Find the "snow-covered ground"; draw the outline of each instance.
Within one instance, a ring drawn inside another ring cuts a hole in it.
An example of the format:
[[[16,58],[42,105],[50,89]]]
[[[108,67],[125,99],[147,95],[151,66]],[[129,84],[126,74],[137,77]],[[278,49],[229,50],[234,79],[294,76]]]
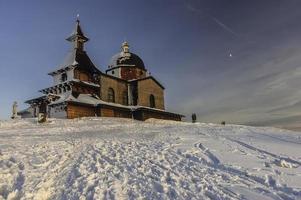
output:
[[[39,125],[34,119],[28,120],[4,121],[0,122],[0,199],[119,199],[262,199],[301,199],[301,133],[273,128],[261,128],[233,125],[196,124],[158,120],[149,120],[145,122],[135,121],[128,119],[104,118],[88,118],[71,120],[57,120],[51,119],[48,123]]]

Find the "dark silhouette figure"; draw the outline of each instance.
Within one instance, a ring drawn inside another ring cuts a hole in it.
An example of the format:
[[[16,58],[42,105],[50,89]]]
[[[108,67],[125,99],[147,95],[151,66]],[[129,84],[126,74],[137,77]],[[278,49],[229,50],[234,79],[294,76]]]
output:
[[[197,118],[195,113],[193,113],[192,116],[192,123],[195,123]]]

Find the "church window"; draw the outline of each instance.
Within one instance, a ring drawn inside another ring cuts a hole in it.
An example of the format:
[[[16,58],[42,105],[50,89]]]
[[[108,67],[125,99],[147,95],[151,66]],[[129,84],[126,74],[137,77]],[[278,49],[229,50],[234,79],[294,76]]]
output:
[[[61,77],[61,81],[64,82],[67,80],[67,74],[66,73],[62,73]]]
[[[112,71],[112,75],[113,74],[116,72]]]
[[[113,89],[111,88],[109,88],[108,91],[108,102],[113,102],[114,104],[115,100],[115,94]]]
[[[79,79],[79,71],[75,70],[74,73],[74,77],[75,79]]]
[[[149,98],[150,103],[150,107],[153,108],[155,108],[155,98],[153,94],[151,94]]]
[[[123,94],[123,103],[124,105],[128,105],[128,93],[125,91]]]

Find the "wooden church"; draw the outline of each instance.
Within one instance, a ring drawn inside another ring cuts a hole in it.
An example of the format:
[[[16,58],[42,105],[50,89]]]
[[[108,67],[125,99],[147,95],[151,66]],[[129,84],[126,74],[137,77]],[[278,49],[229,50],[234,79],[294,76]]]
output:
[[[82,30],[79,19],[77,19],[75,30],[66,40],[72,43],[72,49],[67,56],[63,64],[57,69],[47,74],[53,77],[53,86],[40,90],[43,96],[25,101],[30,107],[18,113],[24,118],[29,117],[37,117],[40,112],[52,118],[71,118],[98,116],[101,117],[118,117],[131,118],[139,120],[145,120],[149,118],[155,118],[180,121],[183,116],[179,114],[165,111],[164,96],[164,86],[152,76],[148,72],[142,59],[138,56],[130,51],[128,42],[124,42],[120,52],[113,56],[107,70],[104,72],[100,71],[93,63],[87,54],[84,48],[85,43],[90,40],[85,35]]]

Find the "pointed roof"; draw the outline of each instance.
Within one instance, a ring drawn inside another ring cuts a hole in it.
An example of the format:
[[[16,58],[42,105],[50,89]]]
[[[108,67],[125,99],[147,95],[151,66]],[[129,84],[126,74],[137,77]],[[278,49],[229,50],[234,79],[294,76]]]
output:
[[[52,75],[54,75],[58,73],[62,72],[70,68],[72,68],[76,67],[86,71],[88,71],[92,73],[101,73],[99,69],[96,67],[87,54],[83,49],[83,47],[79,48],[75,47],[74,49],[74,46],[70,52],[69,52],[65,58],[63,63],[55,70],[47,74]],[[76,22],[76,26],[74,31],[72,33],[66,40],[68,41],[77,43],[78,41],[82,43],[86,42],[89,40],[84,34],[81,28],[79,19],[77,18]]]
[[[79,68],[85,71],[88,71],[92,73],[101,73],[101,72],[94,64],[89,57],[85,51],[82,51],[78,49],[72,49],[67,55],[63,63],[55,70],[47,74],[52,75],[53,75],[60,72],[67,70],[66,69],[74,67]]]
[[[86,37],[82,30],[81,26],[80,25],[80,21],[78,17],[76,21],[76,26],[74,30],[68,38],[66,38],[66,40],[72,42],[78,39],[83,40],[81,41],[86,42],[90,39],[87,37]]]

